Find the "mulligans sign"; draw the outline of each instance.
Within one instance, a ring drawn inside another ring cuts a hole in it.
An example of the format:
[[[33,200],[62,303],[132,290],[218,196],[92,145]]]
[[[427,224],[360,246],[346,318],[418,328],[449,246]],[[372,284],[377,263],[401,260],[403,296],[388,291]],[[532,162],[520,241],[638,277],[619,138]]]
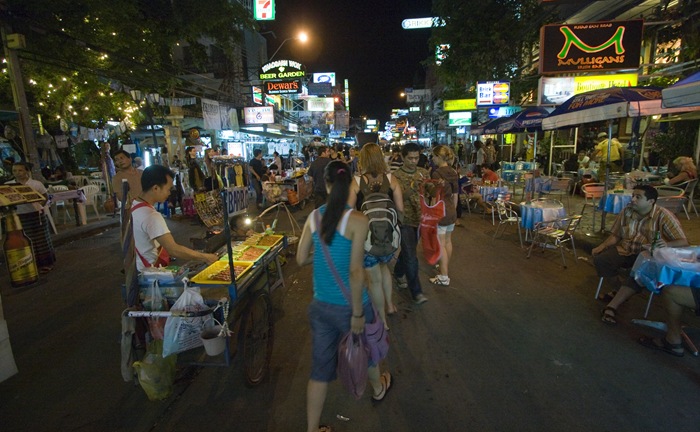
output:
[[[639,68],[643,25],[643,20],[633,20],[629,21],[613,21],[559,25],[549,25],[541,27],[540,38],[540,53],[539,70],[542,74],[553,73],[634,69]]]
[[[305,75],[304,68],[301,63],[290,60],[275,60],[277,61],[270,62],[262,66],[259,75],[259,80],[277,80],[284,79],[303,78]]]

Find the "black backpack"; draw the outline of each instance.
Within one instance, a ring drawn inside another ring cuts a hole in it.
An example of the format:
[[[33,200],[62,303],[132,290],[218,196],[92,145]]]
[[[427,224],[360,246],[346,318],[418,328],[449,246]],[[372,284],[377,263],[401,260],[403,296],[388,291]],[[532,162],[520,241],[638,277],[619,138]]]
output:
[[[401,234],[398,225],[398,215],[393,200],[389,197],[390,186],[390,182],[387,176],[385,175],[379,190],[372,190],[365,180],[364,176],[360,176],[359,184],[363,199],[360,209],[369,219],[369,230],[367,238],[365,242],[365,251],[369,254],[378,257],[382,257],[390,255],[394,253],[399,249],[401,241]]]

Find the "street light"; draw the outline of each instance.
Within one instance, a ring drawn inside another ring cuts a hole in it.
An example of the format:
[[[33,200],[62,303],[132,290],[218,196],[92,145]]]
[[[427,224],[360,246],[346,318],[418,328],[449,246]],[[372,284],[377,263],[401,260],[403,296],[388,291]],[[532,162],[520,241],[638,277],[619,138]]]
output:
[[[285,39],[279,46],[275,52],[269,57],[268,62],[272,61],[275,56],[285,44],[287,42],[291,40],[298,40],[303,43],[307,42],[308,40],[308,35],[304,32],[300,32],[298,35]]]

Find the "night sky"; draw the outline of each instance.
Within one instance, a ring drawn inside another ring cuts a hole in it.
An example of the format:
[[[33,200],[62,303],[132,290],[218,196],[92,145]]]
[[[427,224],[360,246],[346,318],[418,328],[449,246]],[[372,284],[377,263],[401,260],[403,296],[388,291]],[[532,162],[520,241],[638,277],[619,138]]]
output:
[[[287,58],[299,61],[306,66],[307,76],[314,72],[335,72],[337,82],[347,78],[350,85],[350,117],[366,116],[384,121],[389,119],[391,109],[405,107],[405,101],[399,94],[407,87],[423,88],[425,76],[424,66],[420,63],[430,55],[427,43],[431,29],[405,30],[400,26],[403,19],[428,17],[432,16],[430,0],[277,0],[276,21],[262,24],[261,32],[273,30],[278,39],[266,34],[269,56],[275,51],[283,40],[305,30],[311,39],[305,45],[295,41],[288,41],[274,58],[279,59]]]

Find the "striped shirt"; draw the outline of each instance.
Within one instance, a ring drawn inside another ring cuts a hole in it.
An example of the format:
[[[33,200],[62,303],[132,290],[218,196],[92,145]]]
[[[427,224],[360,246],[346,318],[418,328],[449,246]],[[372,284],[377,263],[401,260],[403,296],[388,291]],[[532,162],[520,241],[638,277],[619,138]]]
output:
[[[619,254],[623,256],[635,255],[640,253],[643,245],[650,245],[654,239],[656,231],[660,231],[662,239],[667,242],[686,238],[679,221],[668,209],[654,205],[650,213],[644,216],[640,215],[630,207],[626,207],[617,217],[611,230],[612,234],[621,239],[616,246]]]

